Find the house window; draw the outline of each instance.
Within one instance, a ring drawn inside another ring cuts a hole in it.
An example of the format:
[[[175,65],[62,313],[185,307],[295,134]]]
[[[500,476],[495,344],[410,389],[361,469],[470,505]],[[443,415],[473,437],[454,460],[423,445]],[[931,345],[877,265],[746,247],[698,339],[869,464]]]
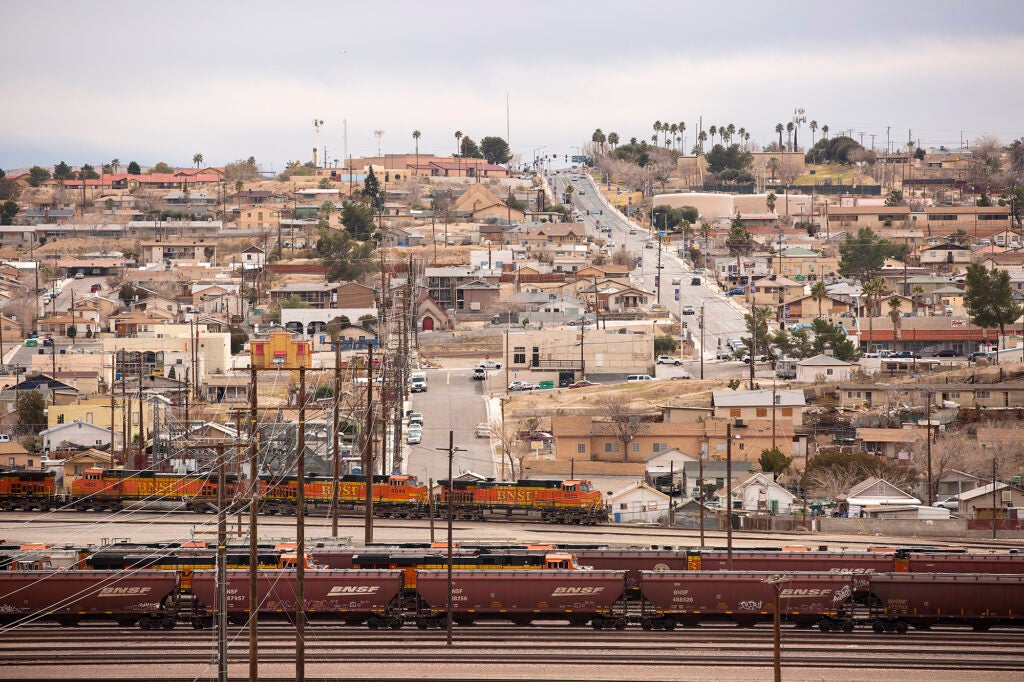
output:
[[[833,368],[826,368],[826,375],[830,376],[833,375]]]
[[[639,453],[640,451],[640,444],[639,442],[635,442],[631,444],[633,454],[634,453]]]
[[[620,503],[619,505],[619,509],[623,511],[627,511],[628,509],[628,503]]]
[[[65,422],[65,415],[61,413],[57,415],[57,424],[64,424]]]
[[[782,416],[787,417],[792,417],[793,413],[793,408],[787,407],[786,408],[782,408],[781,413],[782,411]]]
[[[580,454],[585,454],[586,452],[586,444],[584,443],[578,443],[577,446],[577,453]]]
[[[668,449],[667,443],[653,443],[652,449],[654,453],[658,453],[667,451]]]
[[[103,445],[103,441],[99,439],[95,440],[95,445],[97,446],[101,446]]]
[[[991,397],[991,392],[987,390],[977,390],[976,393],[976,398],[981,399],[987,399]]]
[[[737,408],[731,408],[730,411],[730,417],[734,418],[738,418],[741,417],[741,409]]]
[[[656,501],[649,501],[647,504],[647,509],[648,511],[652,511],[657,510],[658,506],[658,502]]]
[[[609,453],[617,453],[619,450],[619,446],[618,442],[606,442],[604,445],[604,452]]]
[[[757,408],[756,411],[756,416],[759,417],[766,417],[767,415],[767,409],[765,408]]]
[[[27,467],[30,468],[34,467],[34,460],[30,458],[30,459],[27,460]]]
[[[514,347],[513,352],[513,364],[526,364],[526,347]]]

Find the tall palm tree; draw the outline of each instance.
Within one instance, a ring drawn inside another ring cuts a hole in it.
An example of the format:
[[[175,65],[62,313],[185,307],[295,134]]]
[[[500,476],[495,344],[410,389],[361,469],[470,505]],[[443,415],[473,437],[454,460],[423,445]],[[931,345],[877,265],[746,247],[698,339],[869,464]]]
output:
[[[823,310],[822,306],[823,302],[827,296],[826,284],[822,281],[818,281],[812,286],[810,296],[817,302],[819,311],[819,318],[823,318]]]
[[[110,165],[113,174],[117,174],[119,170],[120,166],[120,162],[119,158],[115,158],[111,160]]]
[[[652,126],[654,134],[653,140],[656,145],[658,136],[662,129],[662,124],[660,120],[656,120]]]
[[[678,130],[678,125],[677,123],[673,123],[669,125],[669,130],[674,141],[676,137]]]
[[[745,140],[746,132],[745,128],[744,127],[740,127],[737,131],[738,139],[743,140]]]
[[[682,152],[685,145],[685,137],[686,125],[684,121],[680,121],[678,125],[678,130],[681,138],[680,145],[680,151]]]
[[[775,131],[779,136],[779,148],[782,149],[783,145],[782,135],[785,128],[782,123],[778,123],[775,127]]]
[[[729,143],[731,144],[733,137],[736,133],[736,127],[733,123],[729,123],[726,128]]]
[[[464,136],[462,130],[456,130],[454,134],[457,144],[456,151],[456,155],[461,154],[461,140]]]
[[[895,295],[888,299],[889,313],[889,317],[892,322],[894,331],[894,339],[899,339],[900,335],[902,314],[901,307],[902,301],[899,296]]]
[[[203,162],[204,158],[202,153],[197,153],[193,156],[192,160],[198,170]]]
[[[869,329],[869,341],[868,350],[871,350],[871,343],[874,342],[873,329],[873,319],[876,314],[875,309],[876,304],[885,290],[885,281],[878,276],[865,283],[862,287],[862,291],[866,301]]]
[[[711,140],[711,145],[714,146],[715,137],[718,131],[717,125],[711,125],[708,130]]]
[[[787,148],[790,152],[794,151],[793,148],[793,132],[795,128],[795,124],[791,121],[786,124],[787,138]]]
[[[418,162],[418,142],[421,136],[421,131],[415,129],[412,133],[412,138],[413,136],[415,146],[416,164],[416,175],[420,174],[419,173]]]
[[[610,132],[607,137],[608,144],[610,144],[613,149],[616,147],[619,142],[619,135],[615,132]]]
[[[704,148],[704,144],[706,141],[708,136],[706,131],[701,130],[698,136],[698,140],[700,152],[703,153]]]
[[[818,124],[816,120],[811,120],[809,124],[809,128],[812,134],[812,149],[815,143],[815,134],[818,129]]]
[[[916,285],[918,286],[913,287],[912,292],[913,296],[912,300],[914,313],[915,317],[917,314],[917,310],[919,306],[925,291],[920,285]]]
[[[825,139],[828,139],[829,127],[827,124],[821,126],[821,130]]]

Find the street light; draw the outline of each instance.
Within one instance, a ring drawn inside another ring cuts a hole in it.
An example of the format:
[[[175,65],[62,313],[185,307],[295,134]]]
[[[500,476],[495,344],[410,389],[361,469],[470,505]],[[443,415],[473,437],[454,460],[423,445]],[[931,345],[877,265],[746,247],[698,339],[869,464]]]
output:
[[[735,428],[740,429],[745,427],[741,420],[737,419],[734,425],[731,421],[726,424],[727,435],[727,448],[726,495],[726,512],[727,534],[727,570],[733,570],[732,557],[733,549],[732,516],[732,452],[733,430]],[[738,433],[735,437],[737,440],[741,438]]]

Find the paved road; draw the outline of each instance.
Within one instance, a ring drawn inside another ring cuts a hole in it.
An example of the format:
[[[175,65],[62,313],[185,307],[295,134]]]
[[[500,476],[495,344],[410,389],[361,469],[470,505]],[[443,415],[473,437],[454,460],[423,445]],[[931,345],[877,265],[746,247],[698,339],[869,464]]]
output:
[[[428,381],[428,392],[413,394],[411,400],[413,409],[424,414],[423,438],[420,444],[407,446],[407,472],[425,481],[430,478],[438,480],[447,478],[447,453],[436,448],[447,448],[449,444],[449,431],[454,431],[454,446],[467,451],[454,454],[454,475],[470,471],[489,477],[494,476],[494,468],[489,439],[476,437],[476,425],[488,422],[486,394],[481,382],[473,380],[471,366],[461,369],[440,369],[426,370]]]
[[[660,302],[674,315],[687,323],[699,347],[701,343],[699,324],[701,307],[704,308],[704,330],[703,353],[705,360],[705,377],[709,376],[708,361],[714,359],[716,348],[730,337],[740,337],[746,334],[743,318],[744,310],[737,301],[732,301],[707,278],[703,270],[694,271],[688,262],[681,258],[673,250],[662,246],[661,253]],[[642,258],[641,266],[631,271],[631,278],[638,278],[637,283],[648,291],[657,292],[655,281],[658,262],[657,239],[652,239],[649,231],[625,220],[608,206],[588,176],[579,176],[575,181],[569,173],[559,173],[553,179],[556,196],[560,198],[566,185],[571,183],[575,189],[572,200],[573,204],[583,215],[588,234],[612,239],[616,250],[624,250]],[[742,363],[728,363],[729,369],[718,369],[714,373],[735,376],[742,367]],[[683,305],[693,305],[696,315],[681,315]],[[599,228],[611,227],[611,235],[600,234]],[[701,285],[691,285],[693,277],[700,277]],[[590,215],[602,210],[603,215]],[[677,288],[679,301],[674,300]],[[681,283],[673,284],[673,279],[678,279]]]

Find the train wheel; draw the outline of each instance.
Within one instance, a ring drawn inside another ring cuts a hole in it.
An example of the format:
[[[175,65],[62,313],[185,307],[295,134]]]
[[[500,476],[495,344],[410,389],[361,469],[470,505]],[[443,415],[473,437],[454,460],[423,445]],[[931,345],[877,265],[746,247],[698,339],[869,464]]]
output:
[[[429,626],[425,620],[421,619],[417,619],[416,624],[417,629],[422,630],[427,630]]]
[[[885,623],[876,620],[872,624],[872,629],[875,633],[879,634],[883,633],[887,630]]]
[[[191,622],[193,629],[197,630],[201,630],[205,628],[205,624],[201,618],[193,618]]]
[[[908,628],[907,622],[901,620],[896,622],[894,629],[895,632],[899,634],[903,634],[907,632]]]
[[[653,626],[651,621],[652,620],[644,618],[641,623],[642,629],[647,630],[652,630]]]
[[[393,617],[388,620],[388,629],[393,630],[398,630],[402,627],[403,623],[400,618]]]
[[[675,629],[676,625],[676,621],[672,618],[665,618],[662,623],[663,630],[668,630],[670,631]]]
[[[818,622],[818,627],[821,632],[830,632],[833,628],[832,623],[829,619],[824,619]]]
[[[626,630],[627,622],[625,618],[620,618],[615,621],[614,628],[617,630]]]
[[[850,632],[854,631],[855,627],[855,622],[851,620],[843,621],[841,628],[843,632]]]
[[[606,625],[603,618],[594,618],[591,623],[593,629],[599,630],[605,629]]]
[[[170,630],[174,629],[176,623],[173,617],[168,616],[163,618],[159,626],[164,630]]]
[[[152,627],[152,623],[150,617],[142,617],[138,622],[138,626],[143,630],[150,630]]]
[[[988,631],[991,627],[991,623],[977,622],[972,625],[972,629],[976,631]]]
[[[380,626],[380,623],[377,617],[371,617],[367,623],[369,629],[374,630],[378,630]]]

